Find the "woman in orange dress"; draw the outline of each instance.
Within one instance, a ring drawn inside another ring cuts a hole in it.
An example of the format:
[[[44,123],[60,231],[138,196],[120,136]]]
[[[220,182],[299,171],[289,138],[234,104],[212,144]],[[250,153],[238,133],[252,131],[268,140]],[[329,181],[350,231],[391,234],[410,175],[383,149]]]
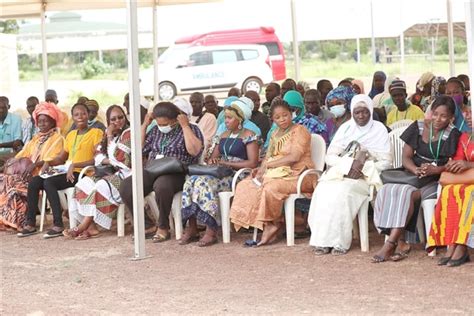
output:
[[[443,187],[442,192],[436,207],[431,226],[430,235],[428,239],[428,252],[439,246],[448,246],[448,249],[444,257],[440,258],[437,265],[446,265],[452,267],[458,266],[470,261],[468,250],[467,248],[474,248],[474,185],[471,179],[470,184],[450,184]],[[465,132],[460,137],[456,154],[453,159],[447,163],[446,170],[453,173],[460,173],[472,168],[474,168],[474,135],[470,132]],[[472,128],[471,108],[467,108],[465,112],[465,119],[468,126]]]
[[[268,244],[276,240],[283,222],[282,210],[285,199],[291,194],[296,192],[296,188],[298,177],[304,170],[314,167],[311,158],[311,137],[306,128],[292,122],[292,113],[287,102],[281,99],[276,99],[272,102],[271,114],[272,119],[278,126],[277,130],[272,134],[267,154],[260,168],[254,169],[251,176],[241,181],[237,186],[236,192],[230,212],[230,218],[236,229],[253,227],[263,230],[261,241],[257,243],[257,246]],[[313,191],[315,179],[307,176],[302,186],[302,192],[308,193]]]

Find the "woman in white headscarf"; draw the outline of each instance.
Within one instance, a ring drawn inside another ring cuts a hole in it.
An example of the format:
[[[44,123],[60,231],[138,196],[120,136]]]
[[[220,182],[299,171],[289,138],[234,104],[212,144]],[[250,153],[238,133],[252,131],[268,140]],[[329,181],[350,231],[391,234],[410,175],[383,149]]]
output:
[[[391,167],[391,155],[389,137],[386,129],[383,124],[372,119],[373,109],[373,102],[368,96],[360,94],[355,96],[351,102],[351,109],[352,119],[340,126],[329,147],[326,158],[328,169],[321,177],[312,198],[308,222],[311,229],[310,245],[316,247],[316,254],[321,255],[331,253],[336,255],[346,254],[349,249],[352,241],[352,223],[362,205],[369,199],[371,187],[378,187],[382,185],[379,175],[380,171]],[[349,150],[356,148],[358,143],[361,149]]]

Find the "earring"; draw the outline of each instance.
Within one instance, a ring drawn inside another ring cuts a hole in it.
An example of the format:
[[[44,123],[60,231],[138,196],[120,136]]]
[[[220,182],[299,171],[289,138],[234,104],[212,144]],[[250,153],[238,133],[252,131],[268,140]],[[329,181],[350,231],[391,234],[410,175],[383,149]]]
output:
[[[242,129],[242,125],[243,124],[239,123],[238,128],[239,130]]]

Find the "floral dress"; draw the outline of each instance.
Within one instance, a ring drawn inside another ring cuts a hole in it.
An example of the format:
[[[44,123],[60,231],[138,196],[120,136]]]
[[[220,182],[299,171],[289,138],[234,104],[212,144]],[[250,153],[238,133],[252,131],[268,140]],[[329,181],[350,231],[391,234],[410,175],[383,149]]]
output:
[[[213,229],[217,229],[219,220],[219,207],[218,192],[231,191],[231,187],[233,176],[226,177],[219,179],[212,176],[203,176],[193,175],[188,178],[184,184],[182,198],[182,213],[183,221],[186,221],[195,216],[198,221]],[[215,141],[218,146],[223,159],[227,161],[240,161],[248,159],[246,147],[249,143],[258,141],[258,136],[254,135],[246,138],[231,138],[231,137],[216,139]]]

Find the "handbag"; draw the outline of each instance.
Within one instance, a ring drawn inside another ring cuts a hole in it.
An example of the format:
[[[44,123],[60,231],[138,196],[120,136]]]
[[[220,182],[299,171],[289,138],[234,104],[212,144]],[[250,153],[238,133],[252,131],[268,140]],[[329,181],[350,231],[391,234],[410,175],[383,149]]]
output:
[[[106,176],[115,174],[115,173],[117,170],[114,166],[110,165],[97,165],[99,166],[94,166],[94,173],[95,177],[97,177],[101,178]]]
[[[385,170],[381,172],[380,177],[384,185],[390,183],[394,184],[407,184],[415,187],[419,189],[432,182],[436,182],[439,176],[434,175],[421,178],[403,168],[398,168],[392,169]]]
[[[346,157],[345,156],[353,158],[355,158],[357,153],[361,150],[361,144],[356,141],[351,141],[346,147],[344,151],[338,156],[342,157]]]
[[[178,159],[173,157],[162,157],[164,158],[149,160],[144,170],[148,172],[152,177],[156,178],[162,175],[169,174],[184,174],[186,171],[185,167],[182,162]]]
[[[474,184],[474,168],[471,168],[461,173],[453,173],[445,171],[444,173],[443,171],[439,180],[440,184],[444,186],[444,185],[455,184]]]
[[[231,168],[223,166],[215,165],[207,165],[193,164],[188,166],[188,171],[189,175],[206,175],[221,179],[225,177],[231,176],[235,172]]]

